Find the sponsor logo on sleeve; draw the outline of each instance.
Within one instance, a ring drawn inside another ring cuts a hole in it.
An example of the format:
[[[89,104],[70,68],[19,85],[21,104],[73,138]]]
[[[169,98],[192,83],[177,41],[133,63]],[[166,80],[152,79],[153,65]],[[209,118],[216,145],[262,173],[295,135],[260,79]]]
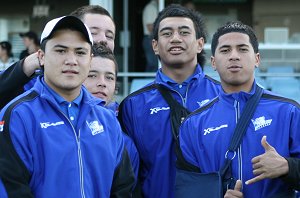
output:
[[[223,125],[216,127],[210,127],[206,129],[204,129],[204,135],[207,135],[214,131],[217,131],[223,128],[227,128],[228,126],[228,124],[223,124]]]
[[[165,111],[170,109],[170,107],[154,107],[156,108],[151,108],[150,110],[150,114],[155,114],[159,112],[160,111]]]
[[[57,122],[52,123],[48,122],[40,123],[41,127],[41,128],[46,129],[49,127],[54,127],[59,125],[63,125],[65,123],[63,121],[59,121]]]

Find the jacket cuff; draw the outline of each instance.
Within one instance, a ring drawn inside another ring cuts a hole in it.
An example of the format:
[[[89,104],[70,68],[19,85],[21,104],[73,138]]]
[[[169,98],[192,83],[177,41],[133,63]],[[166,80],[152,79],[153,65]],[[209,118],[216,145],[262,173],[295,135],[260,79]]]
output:
[[[288,174],[281,177],[280,178],[285,182],[289,184],[293,189],[298,190],[300,189],[300,159],[296,158],[284,158],[287,160],[288,164],[289,170]]]

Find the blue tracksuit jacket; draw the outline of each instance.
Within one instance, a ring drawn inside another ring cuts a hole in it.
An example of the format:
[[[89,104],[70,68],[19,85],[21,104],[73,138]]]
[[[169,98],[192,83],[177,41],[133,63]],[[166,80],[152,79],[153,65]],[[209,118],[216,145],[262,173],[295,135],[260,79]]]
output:
[[[290,185],[286,183],[281,179],[267,179],[249,185],[245,185],[245,181],[255,177],[252,172],[252,166],[251,159],[256,156],[263,154],[265,151],[261,144],[262,137],[266,134],[268,143],[275,148],[280,155],[287,158],[300,158],[300,111],[299,104],[293,101],[277,96],[265,90],[252,119],[246,133],[235,157],[232,162],[232,168],[233,176],[237,179],[241,179],[243,184],[243,193],[245,198],[252,197],[259,198],[274,197],[280,193],[287,194],[294,193],[289,189]],[[227,150],[238,119],[249,97],[253,95],[256,87],[254,85],[250,93],[240,92],[239,93],[227,94],[222,91],[219,97],[213,101],[214,103],[211,107],[198,110],[187,117],[180,127],[180,145],[184,158],[190,163],[200,168],[201,172],[205,173],[218,171],[223,166],[225,158],[225,154]],[[290,167],[290,173],[295,172],[295,167]],[[279,197],[287,197],[283,195]]]
[[[146,87],[131,94],[122,101],[119,110],[119,120],[122,126],[123,131],[127,132],[134,141],[140,155],[140,171],[139,176],[142,186],[142,190],[145,197],[154,198],[170,198],[174,197],[175,171],[175,161],[174,142],[172,138],[170,119],[170,110],[167,103],[157,89]],[[204,75],[199,65],[196,68],[196,72],[187,88],[186,99],[183,99],[180,94],[172,89],[169,85],[162,82],[158,75],[153,83],[158,83],[162,84],[171,90],[173,97],[186,108],[191,111],[195,110],[200,107],[201,104],[216,97],[220,86],[219,83]]]
[[[23,197],[33,195],[37,197],[105,197],[113,196],[129,197],[134,184],[134,176],[126,150],[124,150],[124,141],[122,135],[121,129],[114,113],[100,105],[101,100],[92,97],[85,88],[82,88],[83,96],[76,129],[71,123],[69,119],[63,114],[52,96],[42,84],[39,78],[33,88],[18,97],[8,104],[0,113],[0,149],[0,177],[9,195],[13,197]]]
[[[123,132],[122,134],[123,134],[125,148],[127,149],[128,153],[131,163],[133,169],[136,177],[138,176],[139,166],[139,154],[135,145],[133,141],[128,135]],[[114,111],[116,116],[118,115],[119,105],[117,102],[112,102],[106,106],[104,107],[113,111],[113,113]]]

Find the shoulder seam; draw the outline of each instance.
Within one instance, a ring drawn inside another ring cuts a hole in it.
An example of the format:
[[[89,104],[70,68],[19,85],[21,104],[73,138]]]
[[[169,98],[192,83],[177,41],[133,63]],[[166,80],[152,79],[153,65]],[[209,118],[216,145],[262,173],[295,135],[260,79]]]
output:
[[[300,108],[300,104],[294,100],[292,99],[281,96],[278,96],[266,93],[263,93],[262,98],[275,100],[277,101],[286,102],[290,103],[299,108]]]

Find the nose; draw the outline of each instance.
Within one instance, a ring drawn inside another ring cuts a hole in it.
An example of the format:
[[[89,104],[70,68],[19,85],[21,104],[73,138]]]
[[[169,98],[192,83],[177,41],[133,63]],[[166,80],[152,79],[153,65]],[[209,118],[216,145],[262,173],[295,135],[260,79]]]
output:
[[[181,36],[180,36],[179,32],[174,32],[174,33],[171,39],[171,42],[182,42]]]
[[[97,81],[97,87],[101,87],[105,88],[106,87],[106,83],[104,77],[105,76],[99,76],[98,80]]]
[[[234,61],[240,60],[240,55],[238,51],[234,49],[233,49],[230,54],[229,60]]]
[[[65,60],[65,64],[68,65],[73,66],[77,65],[77,58],[75,54],[71,52],[69,54],[68,52],[66,59]]]
[[[94,37],[95,42],[99,43],[102,42],[100,43],[105,43],[106,44],[107,43],[107,39],[104,33],[99,33],[97,34],[99,35],[95,36]]]

